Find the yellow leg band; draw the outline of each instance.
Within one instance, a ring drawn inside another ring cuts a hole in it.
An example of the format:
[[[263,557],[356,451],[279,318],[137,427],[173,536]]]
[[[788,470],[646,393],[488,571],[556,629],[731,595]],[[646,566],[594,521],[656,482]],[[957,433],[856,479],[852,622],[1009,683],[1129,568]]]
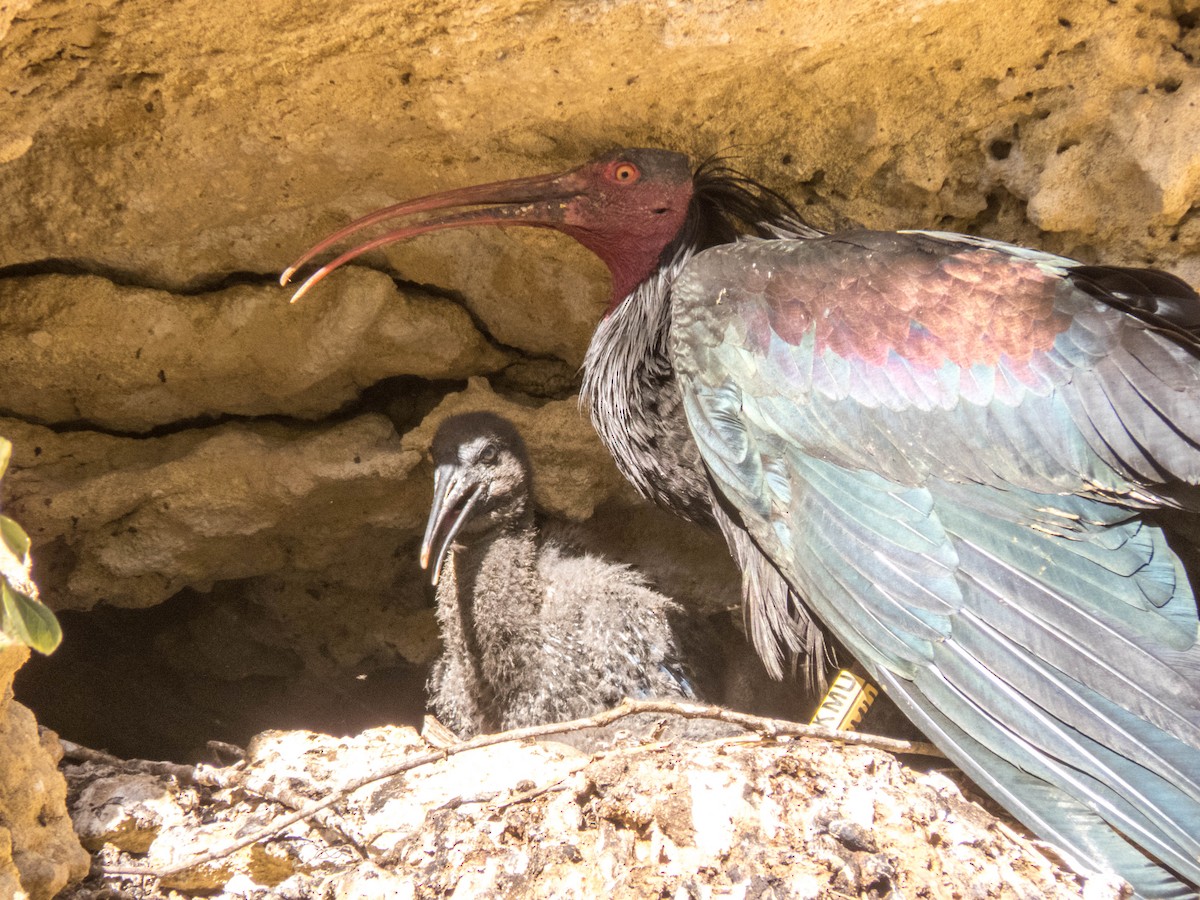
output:
[[[865,672],[857,664],[850,668],[841,670],[831,684],[828,691],[811,720],[811,724],[842,730],[854,730],[878,695],[878,688],[867,679]]]

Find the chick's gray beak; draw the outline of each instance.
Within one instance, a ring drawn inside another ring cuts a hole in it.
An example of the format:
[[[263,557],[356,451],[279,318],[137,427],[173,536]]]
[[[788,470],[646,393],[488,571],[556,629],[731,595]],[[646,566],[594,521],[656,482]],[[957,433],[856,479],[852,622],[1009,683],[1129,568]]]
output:
[[[422,569],[428,569],[431,553],[436,543],[438,548],[433,564],[432,583],[437,586],[445,558],[454,538],[468,520],[480,496],[480,485],[476,483],[464,483],[455,464],[441,464],[435,470],[433,498],[421,549],[420,562]]]

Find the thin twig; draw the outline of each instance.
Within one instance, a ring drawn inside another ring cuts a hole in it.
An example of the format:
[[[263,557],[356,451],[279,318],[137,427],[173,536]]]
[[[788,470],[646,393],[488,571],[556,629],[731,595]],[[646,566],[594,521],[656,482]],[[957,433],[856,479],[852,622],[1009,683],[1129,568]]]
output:
[[[160,777],[172,777],[182,782],[215,789],[237,788],[261,799],[295,810],[303,808],[311,801],[284,785],[262,783],[250,777],[242,769],[242,762],[226,768],[215,768],[207,765],[193,766],[168,762],[137,759],[124,759],[108,753],[83,746],[59,737],[65,759],[112,767],[123,772]],[[319,824],[338,834],[355,849],[363,859],[367,852],[342,820],[332,812],[318,818]],[[229,745],[222,746],[240,751],[244,757],[244,751]]]
[[[452,797],[433,809],[433,811],[453,810],[468,805],[484,804],[492,801],[498,798],[502,792],[498,790],[469,795],[467,796],[460,795]]]
[[[250,794],[293,810],[303,810],[313,801],[284,784],[274,782],[257,777],[253,772],[247,772],[238,786]],[[325,809],[314,812],[313,817],[319,825],[341,836],[354,850],[361,859],[366,859],[368,855],[367,850],[353,832],[351,828],[335,810]]]
[[[870,747],[896,754],[909,754],[945,758],[945,754],[932,743],[894,739],[862,732],[848,731],[737,712],[717,706],[669,700],[627,700],[609,714],[621,711],[623,715],[646,713],[674,714],[684,718],[716,720],[732,724],[768,737],[801,737]],[[580,730],[589,726],[583,725],[570,730]]]
[[[547,794],[559,792],[567,790],[571,787],[563,778],[551,784],[513,795],[492,807],[496,811],[500,811],[514,805],[525,803]]]
[[[715,706],[668,700],[627,700],[615,708],[568,722],[533,726],[473,738],[455,745],[411,756],[380,771],[349,781],[322,799],[309,804],[229,843],[163,868],[137,867],[105,867],[104,875],[165,877],[226,857],[243,848],[275,835],[295,823],[309,818],[365,786],[462,753],[503,743],[517,742],[593,728],[602,728],[629,716],[649,713],[673,715],[691,719],[709,719],[733,724],[772,738],[801,737],[869,747],[893,753],[944,756],[940,750],[928,743],[904,741],[856,732],[845,731],[734,712]]]
[[[524,803],[543,795],[568,789],[567,779],[576,775],[586,767],[607,754],[597,754],[583,761],[550,785],[538,787],[515,793],[509,791],[507,799],[492,806],[492,811],[500,811],[510,806]],[[435,808],[436,811],[455,809],[468,805],[491,803],[502,795],[504,791],[490,791],[467,796],[456,796]]]
[[[213,788],[227,788],[234,784],[237,775],[229,769],[202,765],[192,766],[162,761],[135,759],[123,759],[108,753],[83,746],[60,737],[59,741],[65,758],[75,761],[109,766],[127,772],[174,778],[184,783]]]

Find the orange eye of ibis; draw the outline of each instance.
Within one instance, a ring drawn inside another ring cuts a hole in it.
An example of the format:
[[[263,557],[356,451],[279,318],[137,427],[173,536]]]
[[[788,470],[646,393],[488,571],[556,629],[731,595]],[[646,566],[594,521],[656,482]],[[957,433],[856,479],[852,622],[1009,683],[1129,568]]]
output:
[[[616,164],[612,171],[612,177],[616,182],[629,184],[636,181],[640,176],[640,171],[634,164],[627,162]]]

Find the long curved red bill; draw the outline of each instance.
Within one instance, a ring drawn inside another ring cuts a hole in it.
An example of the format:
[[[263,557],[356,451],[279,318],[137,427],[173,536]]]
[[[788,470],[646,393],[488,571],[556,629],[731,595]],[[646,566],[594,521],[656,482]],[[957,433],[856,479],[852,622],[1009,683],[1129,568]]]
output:
[[[523,225],[537,227],[554,227],[562,222],[568,201],[577,195],[583,186],[575,170],[561,174],[522,178],[443,192],[389,206],[366,215],[327,236],[306,251],[280,275],[280,286],[286,286],[301,267],[336,244],[377,224],[420,214],[469,206],[484,206],[488,208],[460,212],[426,219],[396,228],[347,250],[312,273],[297,289],[291,297],[293,303],[335,269],[376,248],[435,231],[472,225]]]

